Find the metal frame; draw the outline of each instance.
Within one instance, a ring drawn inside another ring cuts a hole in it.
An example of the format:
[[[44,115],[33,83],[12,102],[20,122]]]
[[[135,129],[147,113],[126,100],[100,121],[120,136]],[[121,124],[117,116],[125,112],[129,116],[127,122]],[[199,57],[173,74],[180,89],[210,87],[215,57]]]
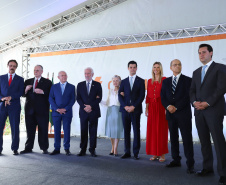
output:
[[[89,5],[87,5],[79,9],[57,19],[37,28],[33,30],[26,32],[19,36],[2,44],[0,44],[0,53],[1,53],[17,46],[29,41],[39,38],[43,37],[48,34],[56,31],[67,26],[80,21],[91,16],[101,12],[107,9],[117,5],[123,2],[128,1],[126,0],[97,0],[97,1]]]
[[[204,36],[222,34],[226,33],[226,23],[222,24],[206,26],[196,27],[182,29],[163,31],[147,33],[128,35],[119,36],[107,38],[100,38],[88,40],[57,44],[47,45],[32,47],[27,48],[27,53],[32,54],[36,53],[51,52],[57,51],[72,50],[90,48],[118,45],[149,42],[165,40],[169,40],[185,38],[197,37]]]

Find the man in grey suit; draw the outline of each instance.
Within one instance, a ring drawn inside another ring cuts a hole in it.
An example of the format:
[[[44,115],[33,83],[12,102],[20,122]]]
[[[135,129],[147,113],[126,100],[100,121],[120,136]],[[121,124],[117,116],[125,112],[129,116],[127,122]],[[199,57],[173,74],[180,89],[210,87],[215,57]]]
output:
[[[222,64],[216,63],[212,60],[213,50],[211,46],[207,44],[200,44],[198,52],[200,61],[204,65],[193,72],[192,82],[190,90],[190,100],[195,109],[195,115],[196,125],[198,132],[199,138],[201,143],[201,147],[203,158],[203,168],[201,171],[197,171],[195,175],[202,176],[206,176],[213,173],[213,158],[211,142],[210,135],[211,134],[214,144],[216,152],[217,158],[217,169],[220,176],[219,184],[226,184],[226,145],[225,138],[223,132],[224,107],[225,103],[224,95],[226,91],[226,66]]]

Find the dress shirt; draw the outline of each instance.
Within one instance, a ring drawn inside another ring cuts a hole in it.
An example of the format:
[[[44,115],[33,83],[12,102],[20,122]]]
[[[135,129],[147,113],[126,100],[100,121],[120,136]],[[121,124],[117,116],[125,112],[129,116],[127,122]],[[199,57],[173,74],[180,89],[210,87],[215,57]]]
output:
[[[35,85],[37,78],[35,76],[33,86],[33,92],[35,88]],[[41,78],[42,77],[38,78],[38,84],[39,82]]]
[[[202,67],[206,65],[207,67],[205,69],[205,74],[206,74],[208,69],[211,64],[212,64],[213,60],[211,60],[211,61],[201,67],[204,68]],[[202,69],[201,72],[202,74]]]
[[[10,75],[12,75],[12,81],[15,75],[15,73],[12,74],[8,73],[8,82],[10,78]]]
[[[136,74],[132,76],[129,75],[129,84],[130,82],[131,77],[133,77],[132,80],[133,85],[136,77]]]
[[[62,83],[60,81],[60,84],[61,88],[64,83],[64,90],[65,90],[67,83],[68,82]]]
[[[113,105],[117,106],[121,106],[120,105],[118,98],[118,91],[113,90],[115,89],[110,89],[109,91],[108,98],[106,104],[108,106],[115,106]]]
[[[172,78],[172,84],[173,82],[175,77],[178,77],[176,78],[176,82],[177,84],[181,75],[181,73],[180,73],[176,76],[173,75]]]

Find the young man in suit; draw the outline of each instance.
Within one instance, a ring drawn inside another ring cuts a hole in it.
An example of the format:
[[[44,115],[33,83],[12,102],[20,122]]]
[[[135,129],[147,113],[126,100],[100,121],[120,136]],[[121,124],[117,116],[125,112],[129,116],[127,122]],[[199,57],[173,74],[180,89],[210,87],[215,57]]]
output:
[[[191,82],[191,78],[181,74],[182,65],[180,60],[176,59],[170,62],[170,68],[173,72],[173,76],[165,79],[162,84],[161,95],[161,101],[166,110],[166,118],[168,122],[170,132],[171,148],[171,152],[173,160],[165,167],[181,167],[181,157],[179,154],[179,135],[178,131],[180,128],[181,135],[183,140],[184,152],[187,159],[186,164],[187,162],[187,173],[189,174],[194,173],[194,153],[193,149],[192,128],[192,120],[191,122],[192,117],[189,93]]]
[[[145,95],[145,84],[144,80],[136,75],[137,67],[137,63],[134,61],[130,61],[128,64],[129,75],[126,79],[122,80],[119,90],[118,94],[120,105],[120,110],[122,113],[122,118],[124,127],[125,151],[124,155],[121,156],[122,159],[129,158],[131,157],[130,147],[131,143],[130,132],[131,134],[131,122],[133,126],[134,135],[133,148],[134,159],[138,160],[139,158],[138,153],[139,155],[140,145],[140,118],[142,111],[142,103],[144,99]]]
[[[72,111],[72,107],[76,101],[75,86],[67,82],[67,76],[66,72],[62,71],[61,70],[58,74],[58,78],[60,82],[52,86],[50,91],[49,100],[52,110],[52,116],[54,127],[54,138],[55,142],[54,144],[55,150],[49,155],[53,155],[60,154],[61,140],[61,123],[63,120],[64,140],[64,147],[65,151],[68,156],[71,154],[69,149],[70,147],[70,134],[71,122],[73,114]]]
[[[79,113],[80,118],[81,136],[81,140],[80,147],[81,149],[78,155],[78,156],[82,156],[86,155],[86,152],[88,140],[88,130],[89,132],[90,138],[90,142],[89,153],[90,151],[92,157],[96,157],[97,156],[95,150],[96,146],[97,134],[98,118],[101,116],[100,111],[99,103],[101,102],[102,96],[102,88],[100,83],[93,80],[92,79],[94,73],[92,68],[89,67],[84,70],[85,77],[86,81],[80,82],[77,86],[77,101],[80,106]]]
[[[25,144],[25,149],[19,153],[22,153],[20,154],[31,153],[33,148],[35,138],[36,128],[38,125],[38,142],[41,150],[43,150],[43,154],[48,154],[48,146],[49,148],[48,135],[49,113],[49,103],[48,99],[51,86],[52,86],[52,82],[49,80],[41,76],[43,72],[43,67],[40,65],[36,65],[34,69],[34,76],[36,77],[26,80],[25,82],[24,97],[26,97],[25,108],[25,118],[27,134],[27,140]]]
[[[18,155],[19,141],[19,133],[20,115],[21,109],[20,98],[23,94],[24,84],[24,79],[16,74],[15,72],[18,66],[18,64],[16,60],[9,60],[8,65],[9,70],[8,74],[0,76],[0,100],[1,98],[0,107],[0,156],[3,149],[3,131],[4,129],[7,116],[9,116],[10,126],[11,126],[12,142],[11,148],[13,151],[13,155]]]
[[[203,66],[195,70],[193,73],[192,81],[190,91],[190,100],[195,109],[195,114],[196,126],[198,131],[199,139],[200,139],[203,158],[203,168],[201,171],[197,171],[195,175],[201,176],[205,176],[213,173],[213,158],[211,142],[210,133],[214,142],[217,158],[217,164],[218,174],[220,175],[219,184],[226,184],[226,145],[225,138],[223,132],[224,107],[225,103],[224,95],[226,91],[226,66],[222,64],[216,63],[212,60],[213,49],[210,45],[206,44],[201,44],[198,50],[199,58]]]

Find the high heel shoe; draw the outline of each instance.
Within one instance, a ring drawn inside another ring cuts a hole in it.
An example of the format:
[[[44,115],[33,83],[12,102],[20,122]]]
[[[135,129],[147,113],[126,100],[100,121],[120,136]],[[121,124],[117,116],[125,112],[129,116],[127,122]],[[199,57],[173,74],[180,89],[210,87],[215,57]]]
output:
[[[110,152],[109,155],[113,155],[113,152]]]
[[[154,156],[149,159],[152,161],[159,159],[158,158],[158,156]]]

